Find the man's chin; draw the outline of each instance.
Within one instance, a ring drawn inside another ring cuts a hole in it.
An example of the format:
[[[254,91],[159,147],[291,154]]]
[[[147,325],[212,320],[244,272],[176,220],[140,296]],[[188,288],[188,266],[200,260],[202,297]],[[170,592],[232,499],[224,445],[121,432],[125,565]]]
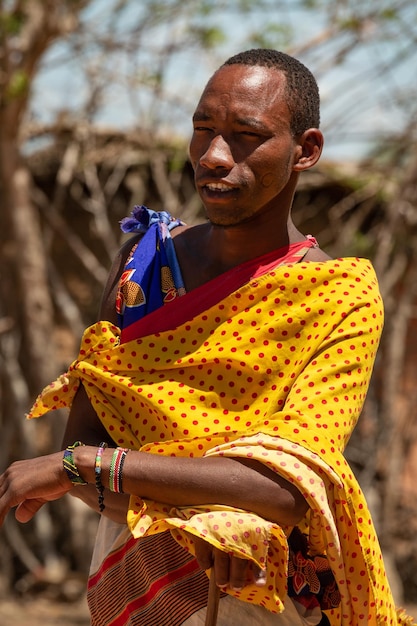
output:
[[[209,209],[205,208],[205,212],[207,220],[214,226],[226,228],[230,227],[230,228],[239,226],[248,221],[250,221],[252,216],[247,216],[241,211],[233,210],[235,211],[220,210],[216,210],[211,207]]]

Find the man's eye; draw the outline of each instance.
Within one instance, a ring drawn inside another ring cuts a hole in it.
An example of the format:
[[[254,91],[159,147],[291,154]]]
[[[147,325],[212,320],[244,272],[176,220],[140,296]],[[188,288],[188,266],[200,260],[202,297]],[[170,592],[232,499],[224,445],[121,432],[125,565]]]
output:
[[[260,136],[261,135],[257,132],[253,131],[241,131],[240,134],[248,137],[255,138],[259,138]]]

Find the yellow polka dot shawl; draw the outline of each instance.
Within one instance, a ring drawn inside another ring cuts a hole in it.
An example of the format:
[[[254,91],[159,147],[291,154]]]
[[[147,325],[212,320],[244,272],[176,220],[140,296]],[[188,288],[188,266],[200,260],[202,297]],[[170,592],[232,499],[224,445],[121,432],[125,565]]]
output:
[[[251,281],[174,330],[157,333],[121,344],[119,328],[102,321],[85,330],[78,359],[71,365],[67,373],[41,392],[29,415],[33,418],[58,407],[69,406],[81,380],[101,421],[118,445],[162,455],[249,457],[258,460],[297,485],[311,506],[302,529],[308,532],[311,554],[327,554],[342,597],[340,606],[328,613],[332,624],[399,624],[386,578],[380,548],[364,497],[342,453],[363,406],[383,324],[383,309],[374,270],[368,260],[348,258],[322,263],[303,262],[277,268]],[[221,506],[174,508],[132,496],[127,522],[135,538],[170,529],[179,543],[192,552],[193,544],[188,533],[202,537],[219,548],[250,559],[268,571],[266,587],[249,586],[233,595],[280,613],[287,588],[288,547],[286,538],[290,531],[249,512]],[[182,306],[179,298],[172,306]]]

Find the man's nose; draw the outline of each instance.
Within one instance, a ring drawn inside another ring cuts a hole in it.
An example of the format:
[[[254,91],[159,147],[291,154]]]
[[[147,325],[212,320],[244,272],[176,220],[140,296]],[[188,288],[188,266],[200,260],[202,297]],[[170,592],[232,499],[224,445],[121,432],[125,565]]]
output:
[[[205,153],[200,157],[200,164],[204,167],[211,169],[220,168],[231,169],[234,164],[233,156],[229,145],[222,135],[216,135],[211,141]]]

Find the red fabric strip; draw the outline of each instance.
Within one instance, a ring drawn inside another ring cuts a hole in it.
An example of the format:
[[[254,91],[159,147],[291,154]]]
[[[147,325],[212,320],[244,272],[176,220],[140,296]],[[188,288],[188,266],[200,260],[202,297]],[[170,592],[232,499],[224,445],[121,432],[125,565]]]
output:
[[[274,268],[277,264],[296,262],[301,259],[296,253],[304,248],[308,249],[317,245],[315,240],[311,238],[292,244],[246,262],[226,272],[147,315],[143,318],[123,329],[121,335],[121,344],[150,334],[172,330],[209,308],[246,283],[252,278],[258,277]]]

